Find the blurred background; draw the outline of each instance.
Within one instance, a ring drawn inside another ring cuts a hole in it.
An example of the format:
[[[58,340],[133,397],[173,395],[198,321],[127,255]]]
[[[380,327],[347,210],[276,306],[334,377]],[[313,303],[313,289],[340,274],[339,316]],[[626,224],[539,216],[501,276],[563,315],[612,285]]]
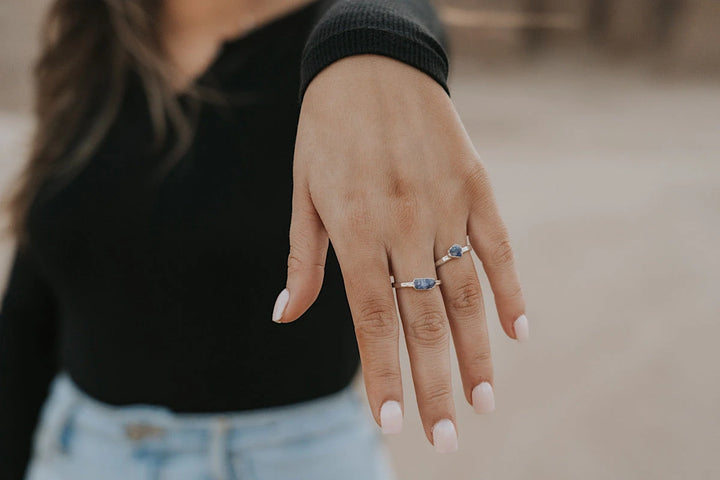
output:
[[[503,336],[486,289],[496,375],[497,412],[478,418],[464,401],[458,375],[455,379],[461,451],[451,456],[436,456],[424,438],[409,381],[406,377],[406,428],[402,435],[388,440],[399,479],[446,479],[499,480],[720,479],[720,292],[720,2],[716,0],[450,0],[436,2],[448,27],[452,44],[451,88],[454,101],[489,170],[514,241],[529,308],[531,342],[519,346]],[[48,0],[1,1],[0,6],[0,187],[3,191],[24,159],[31,127],[31,64],[36,46],[37,30]],[[11,245],[5,237],[0,245],[3,272],[7,265]]]

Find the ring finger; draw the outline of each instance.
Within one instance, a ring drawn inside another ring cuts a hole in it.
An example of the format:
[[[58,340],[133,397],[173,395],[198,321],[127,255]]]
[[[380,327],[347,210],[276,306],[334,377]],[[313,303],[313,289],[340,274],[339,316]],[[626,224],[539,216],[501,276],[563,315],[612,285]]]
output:
[[[493,371],[482,290],[470,251],[468,251],[467,235],[463,225],[455,235],[442,235],[436,243],[436,258],[447,258],[444,263],[435,267],[442,283],[441,290],[452,333],[466,399],[479,414],[488,413],[494,410]],[[461,238],[466,240],[457,243]]]

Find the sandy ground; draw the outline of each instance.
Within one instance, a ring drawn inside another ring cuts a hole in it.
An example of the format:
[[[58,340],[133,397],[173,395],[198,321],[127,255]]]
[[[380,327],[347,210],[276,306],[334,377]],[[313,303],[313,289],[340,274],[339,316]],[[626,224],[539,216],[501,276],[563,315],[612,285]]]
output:
[[[447,456],[436,455],[424,439],[407,374],[406,431],[387,441],[400,478],[418,480],[442,479],[503,480],[711,479],[720,478],[720,380],[718,351],[720,299],[720,81],[668,77],[641,69],[600,66],[594,62],[549,60],[532,66],[488,69],[457,62],[452,84],[454,99],[476,145],[483,154],[514,241],[529,308],[532,338],[528,344],[518,345],[503,336],[493,310],[489,309],[496,377],[497,412],[479,418],[463,400],[459,379],[456,374],[460,452]],[[22,159],[29,129],[25,57],[3,55],[0,103],[0,183],[5,186]],[[6,240],[0,248],[4,268],[11,246]]]

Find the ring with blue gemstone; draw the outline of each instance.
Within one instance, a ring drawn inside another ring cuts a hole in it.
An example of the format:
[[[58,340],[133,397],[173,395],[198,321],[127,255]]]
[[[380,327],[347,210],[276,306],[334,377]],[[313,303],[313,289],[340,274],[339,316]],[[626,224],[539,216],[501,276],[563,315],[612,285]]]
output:
[[[448,250],[446,255],[436,261],[435,264],[436,267],[448,262],[448,261],[462,257],[464,253],[470,252],[472,249],[471,245],[462,246],[458,244],[453,244]]]
[[[441,280],[433,278],[416,278],[412,281],[406,282],[392,282],[392,288],[398,288],[411,287],[417,290],[428,290],[432,289],[437,286],[441,285]]]

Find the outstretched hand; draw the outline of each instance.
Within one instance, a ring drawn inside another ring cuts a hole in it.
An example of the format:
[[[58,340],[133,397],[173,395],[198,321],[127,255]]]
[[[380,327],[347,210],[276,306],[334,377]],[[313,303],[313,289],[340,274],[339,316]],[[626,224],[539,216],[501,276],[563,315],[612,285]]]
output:
[[[491,284],[499,317],[506,335],[521,341],[529,336],[523,297],[506,228],[499,214],[487,175],[447,93],[422,71],[384,56],[362,55],[341,59],[325,69],[310,83],[303,100],[295,151],[293,204],[287,286],[277,300],[272,320],[284,323],[296,320],[313,304],[321,288],[328,244],[331,240],[341,267],[357,336],[367,393],[373,415],[386,433],[398,432],[402,424],[402,389],[398,345],[399,324],[390,276],[397,282],[411,282],[416,278],[441,279],[441,285],[428,289],[396,288],[397,302],[408,349],[417,400],[426,435],[439,452],[458,448],[451,380],[449,336],[453,336],[466,398],[479,414],[494,410],[492,361],[480,283],[469,251],[436,267],[435,261],[446,255],[453,244],[470,245],[480,259]]]

